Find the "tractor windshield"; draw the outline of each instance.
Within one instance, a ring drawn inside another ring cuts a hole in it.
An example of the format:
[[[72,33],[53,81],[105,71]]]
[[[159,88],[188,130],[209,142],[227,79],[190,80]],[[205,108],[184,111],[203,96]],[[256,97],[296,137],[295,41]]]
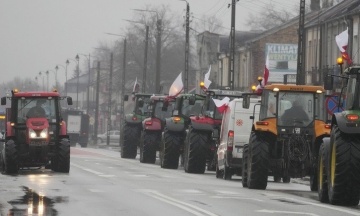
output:
[[[277,107],[278,111],[278,125],[283,126],[305,126],[310,124],[314,119],[314,113],[315,105],[314,98],[315,98],[313,93],[301,92],[279,92],[278,95]]]
[[[201,113],[202,106],[204,101],[202,100],[196,100],[194,105],[190,105],[189,103],[189,99],[187,98],[183,100],[183,105],[181,111],[184,115],[189,117],[190,116],[199,116]]]
[[[150,97],[142,96],[140,97],[138,97],[136,101],[135,113],[139,115],[142,115],[147,116],[151,114],[151,110],[147,109],[149,108],[150,101]]]
[[[51,124],[51,122],[55,123],[56,121],[56,103],[55,99],[50,97],[42,98],[26,98],[22,97],[17,100],[17,123],[25,123],[27,118],[47,118]]]
[[[171,117],[172,113],[172,112],[174,108],[175,101],[170,101],[168,105],[166,110],[163,110],[164,103],[162,102],[164,101],[158,101],[155,106],[154,115],[156,117],[160,119],[163,119]]]

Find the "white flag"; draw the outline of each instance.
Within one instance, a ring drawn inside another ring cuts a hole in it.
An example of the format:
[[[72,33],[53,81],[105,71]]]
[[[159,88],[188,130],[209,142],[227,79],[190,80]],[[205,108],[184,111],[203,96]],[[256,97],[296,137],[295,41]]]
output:
[[[183,89],[184,85],[183,87],[182,77],[182,73],[180,73],[171,86],[169,90],[169,96],[171,96],[175,97],[179,94],[180,94]]]
[[[209,80],[211,69],[211,64],[208,71],[205,75],[204,80],[204,86],[207,90],[212,82]]]
[[[134,83],[133,90],[133,91],[131,92],[136,93],[139,91],[139,84],[137,82],[137,76],[136,79]]]

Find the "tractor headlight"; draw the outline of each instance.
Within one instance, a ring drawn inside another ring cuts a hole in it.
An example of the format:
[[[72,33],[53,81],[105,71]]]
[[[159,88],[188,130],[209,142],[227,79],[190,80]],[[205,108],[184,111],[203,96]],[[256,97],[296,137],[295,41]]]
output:
[[[48,129],[43,129],[40,134],[40,137],[43,138],[47,138],[48,134]]]
[[[37,137],[36,133],[33,129],[29,129],[29,137],[32,138],[36,138]]]

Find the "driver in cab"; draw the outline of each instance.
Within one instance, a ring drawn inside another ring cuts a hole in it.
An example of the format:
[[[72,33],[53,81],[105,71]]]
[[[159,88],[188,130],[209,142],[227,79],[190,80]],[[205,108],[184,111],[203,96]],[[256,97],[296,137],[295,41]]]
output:
[[[281,117],[281,121],[286,122],[290,122],[294,120],[307,121],[309,120],[309,118],[307,114],[304,110],[299,100],[295,100],[292,104],[292,107],[286,110],[285,111],[283,115]]]
[[[43,107],[41,106],[47,101],[44,99],[38,99],[36,102],[36,106],[32,107],[28,112],[26,116],[29,118],[37,118],[46,117],[46,113]]]

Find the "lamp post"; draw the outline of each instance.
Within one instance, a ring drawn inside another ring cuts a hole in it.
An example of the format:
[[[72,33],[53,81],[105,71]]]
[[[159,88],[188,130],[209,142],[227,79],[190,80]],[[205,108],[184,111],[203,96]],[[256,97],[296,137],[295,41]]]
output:
[[[67,87],[68,83],[66,82],[68,82],[67,73],[67,67],[69,63],[70,63],[68,59],[67,59],[65,63],[66,63],[65,76],[66,81],[65,84],[65,94],[67,97]]]
[[[145,93],[146,91],[146,80],[147,66],[147,62],[148,46],[149,30],[149,26],[147,25],[145,25],[145,29],[146,33],[145,34],[145,41],[144,58],[143,72],[142,85],[142,92]],[[132,23],[145,24],[143,23],[134,21],[125,19],[125,21],[132,22]]]
[[[157,19],[156,25],[157,27],[156,46],[156,65],[155,84],[155,93],[160,93],[161,89],[160,84],[161,64],[161,45],[162,27],[162,19],[159,19],[159,15],[157,11],[151,10],[134,9],[132,10],[143,12],[149,12],[156,13]]]
[[[59,68],[59,66],[63,67],[65,71],[65,75],[67,80],[67,66],[69,62],[68,61],[67,59],[66,66],[60,65],[62,64],[57,64],[55,68],[56,71],[56,73]],[[56,77],[55,76],[56,85],[56,89],[57,89],[57,85],[58,81],[57,83],[57,77]],[[66,86],[66,82],[65,85]],[[64,88],[66,89],[66,87]],[[57,76],[57,73],[56,75]]]
[[[46,71],[45,73],[47,77],[47,86],[46,91],[49,91],[49,71]]]
[[[90,96],[90,75],[91,77],[90,72],[91,72],[90,63],[91,59],[89,58],[91,57],[89,53],[89,55],[81,54],[79,54],[87,58],[88,62],[88,79],[87,94],[87,114],[89,114],[90,99],[89,94]]]
[[[42,89],[44,92],[44,77],[41,71],[39,73],[40,78],[41,76],[42,78]]]
[[[189,18],[190,10],[189,3],[185,0],[179,0],[181,1],[185,1],[186,3],[186,30],[185,55],[185,72],[184,79],[185,83],[184,90],[185,93],[188,93],[188,82],[189,64],[189,29],[190,29],[189,25],[190,23]]]
[[[38,77],[36,76],[35,78],[36,82],[36,86],[37,84],[36,88],[37,92],[39,90]]]
[[[76,100],[77,98],[76,103],[76,109],[78,109],[78,105],[79,99],[78,101],[79,86],[79,55],[76,55],[75,60],[76,58],[77,64],[77,70],[76,68],[77,74],[77,95]]]
[[[122,122],[124,122],[125,117],[124,110],[124,106],[125,90],[126,64],[126,49],[127,43],[126,36],[117,34],[107,33],[105,34],[122,37],[124,38],[123,45],[123,69],[121,85],[121,95],[120,114],[120,134],[119,145],[121,146],[123,142],[124,134],[123,130],[124,128]]]

